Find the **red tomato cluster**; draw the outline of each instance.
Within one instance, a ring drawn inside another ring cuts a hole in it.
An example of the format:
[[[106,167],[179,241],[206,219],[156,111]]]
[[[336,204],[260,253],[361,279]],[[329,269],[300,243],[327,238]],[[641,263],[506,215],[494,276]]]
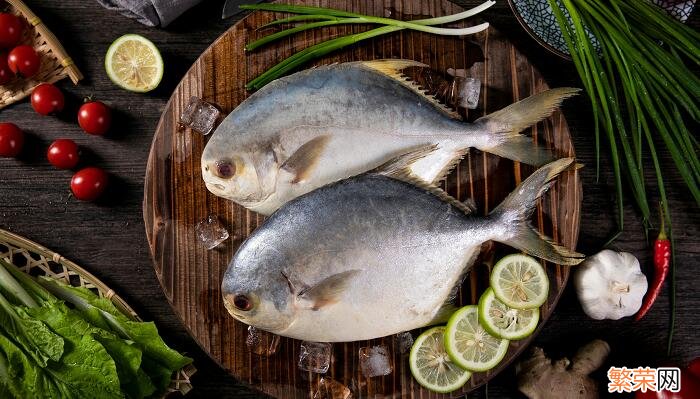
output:
[[[0,85],[8,84],[16,76],[27,78],[36,75],[40,68],[41,62],[40,55],[29,45],[18,45],[22,37],[24,23],[18,16],[8,13],[0,13]],[[79,200],[88,201],[96,200],[104,191],[108,182],[108,175],[101,168],[87,167],[73,174],[70,185],[74,196]],[[87,101],[78,110],[78,123],[85,132],[92,135],[104,135],[109,129],[111,122],[111,112],[109,107],[98,101]],[[53,115],[63,111],[65,104],[65,97],[59,88],[49,83],[40,83],[31,93],[31,105],[36,112],[42,115]],[[48,147],[47,159],[57,169],[74,169],[80,161],[79,147],[72,139],[57,139]],[[21,153],[24,142],[24,133],[14,123],[0,122],[0,157],[16,157]]]
[[[0,13],[0,48],[10,51],[7,53],[0,53],[0,85],[8,84],[15,76],[27,78],[36,75],[40,68],[41,62],[40,56],[31,46],[25,45],[18,45],[22,37],[23,28],[24,23],[18,16],[8,13]]]
[[[70,186],[74,196],[78,199],[84,201],[94,201],[102,195],[108,183],[108,174],[98,167],[87,167],[75,173],[71,180]],[[109,107],[100,101],[87,100],[79,109],[77,118],[80,126],[86,133],[93,135],[104,135],[109,129],[111,122],[111,111]],[[64,95],[58,87],[48,83],[42,83],[35,88],[31,95],[31,104],[35,111],[42,115],[50,115],[55,114],[63,110],[65,103]],[[57,139],[49,147],[47,153],[47,159],[55,167],[59,169],[74,169],[80,161],[79,146],[71,139]],[[24,142],[24,133],[14,123],[2,122],[0,126],[0,157],[17,157],[21,152]],[[2,64],[0,59],[0,77]]]

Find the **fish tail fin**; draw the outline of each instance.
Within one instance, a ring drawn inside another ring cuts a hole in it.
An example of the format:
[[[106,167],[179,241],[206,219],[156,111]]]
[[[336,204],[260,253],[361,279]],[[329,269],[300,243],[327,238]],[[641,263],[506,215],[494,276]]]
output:
[[[554,243],[548,238],[542,235],[531,226],[529,222],[536,206],[537,199],[554,183],[554,179],[562,172],[574,164],[574,158],[563,158],[552,162],[538,169],[518,186],[498,207],[491,212],[490,216],[502,223],[514,225],[514,232],[508,236],[495,239],[532,255],[560,265],[577,265],[584,259],[584,255]]]
[[[533,95],[493,113],[478,119],[475,123],[481,123],[492,135],[499,136],[499,144],[492,147],[478,149],[506,158],[532,165],[539,166],[551,161],[553,157],[551,152],[534,144],[531,139],[518,133],[535,124],[550,115],[564,100],[577,94],[581,89],[564,87],[552,89]]]

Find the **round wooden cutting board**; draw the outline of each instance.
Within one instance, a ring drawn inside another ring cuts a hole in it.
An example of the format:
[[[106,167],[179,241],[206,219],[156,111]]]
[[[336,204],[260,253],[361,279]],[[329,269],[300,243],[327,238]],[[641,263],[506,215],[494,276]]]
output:
[[[220,288],[221,279],[229,261],[243,240],[263,221],[263,217],[209,193],[201,180],[199,159],[208,137],[178,126],[179,118],[191,96],[197,96],[229,112],[248,96],[245,83],[295,51],[327,38],[367,29],[361,26],[337,27],[320,31],[309,31],[251,53],[244,53],[245,43],[266,33],[255,29],[273,19],[273,13],[252,13],[228,30],[202,54],[175,90],[163,113],[152,144],[145,181],[144,219],[157,275],[167,297],[193,337],[212,358],[237,378],[274,397],[293,398],[313,397],[320,375],[300,371],[297,365],[301,342],[283,338],[275,355],[263,356],[252,353],[246,344],[247,326],[234,320],[224,308]],[[449,38],[414,32],[399,32],[345,49],[321,60],[316,64],[388,58],[404,58],[423,62],[442,74],[449,68],[468,69],[483,82],[479,108],[465,116],[471,120],[548,88],[538,71],[494,28],[480,34],[464,38]],[[411,377],[407,354],[401,354],[391,336],[383,339],[334,345],[331,367],[325,375],[350,387],[354,397],[440,397],[421,388]],[[533,171],[531,167],[472,150],[444,183],[444,188],[459,200],[473,198],[482,214],[492,210],[523,179]],[[578,236],[582,186],[575,170],[563,174],[540,202],[532,222],[543,232],[569,248],[574,247]],[[390,15],[405,19],[428,15],[439,16],[460,12],[461,8],[445,0],[323,1],[296,2],[343,9],[366,14],[383,16]],[[531,129],[533,140],[554,150],[558,156],[575,156],[565,118],[557,110],[551,117]],[[358,352],[360,348],[385,343],[393,356],[393,372],[385,377],[365,378],[360,371]],[[211,214],[216,214],[232,236],[215,250],[208,250],[196,237],[194,224]],[[463,285],[459,298],[462,304],[476,303],[488,283],[488,262],[479,261]],[[549,301],[542,307],[540,328],[552,313],[568,278],[568,268],[548,264],[551,285]],[[512,342],[508,354],[497,368],[487,373],[476,373],[463,389],[461,395],[485,383],[513,360],[529,343],[530,339]],[[516,250],[497,245],[481,255],[486,261]]]

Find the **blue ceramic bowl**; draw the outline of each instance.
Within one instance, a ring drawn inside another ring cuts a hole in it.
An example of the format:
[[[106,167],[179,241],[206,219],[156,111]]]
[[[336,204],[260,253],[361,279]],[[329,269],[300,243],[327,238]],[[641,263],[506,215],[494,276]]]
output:
[[[551,52],[560,56],[566,59],[570,59],[569,52],[556,19],[547,0],[508,0],[511,8],[520,23],[527,32],[539,43]],[[662,7],[679,20],[684,21],[689,17],[693,10],[696,0],[650,0],[654,3]]]

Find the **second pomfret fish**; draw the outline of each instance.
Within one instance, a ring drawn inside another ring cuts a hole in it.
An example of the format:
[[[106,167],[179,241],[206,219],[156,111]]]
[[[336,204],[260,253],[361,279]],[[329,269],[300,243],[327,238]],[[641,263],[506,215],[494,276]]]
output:
[[[530,220],[538,199],[559,174],[573,165],[573,158],[564,158],[543,166],[527,178],[497,207],[486,216],[474,214],[463,204],[435,187],[417,186],[405,170],[404,159],[400,159],[378,171],[353,177],[323,187],[292,200],[264,222],[239,248],[225,272],[222,283],[223,303],[231,315],[245,323],[276,334],[302,340],[322,342],[341,342],[373,339],[433,324],[444,323],[455,310],[457,290],[484,242],[493,240],[507,244],[541,258],[563,265],[575,265],[583,261],[583,255],[548,241],[530,226]],[[521,267],[513,278],[516,285],[532,276],[527,267]]]
[[[409,150],[427,145],[437,145],[436,150],[410,167],[413,175],[428,184],[442,179],[471,147],[525,163],[540,165],[552,159],[550,152],[537,146],[519,132],[546,117],[566,98],[575,94],[579,89],[565,88],[552,89],[527,98],[470,124],[459,120],[456,114],[425,94],[414,84],[401,75],[401,69],[426,65],[406,60],[382,60],[339,64],[305,70],[272,82],[240,104],[219,126],[206,146],[201,159],[202,175],[208,189],[214,194],[234,201],[254,211],[268,215],[290,200],[327,184],[368,171]]]

